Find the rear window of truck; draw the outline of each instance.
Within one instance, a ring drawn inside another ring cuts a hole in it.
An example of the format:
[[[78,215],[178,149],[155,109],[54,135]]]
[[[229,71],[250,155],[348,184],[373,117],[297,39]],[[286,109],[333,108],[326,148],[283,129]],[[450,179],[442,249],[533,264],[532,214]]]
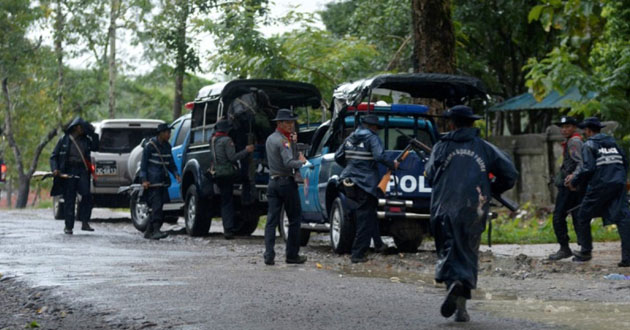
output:
[[[100,139],[99,152],[120,153],[129,153],[136,146],[141,143],[143,138],[151,137],[155,135],[155,128],[104,128],[101,133]]]

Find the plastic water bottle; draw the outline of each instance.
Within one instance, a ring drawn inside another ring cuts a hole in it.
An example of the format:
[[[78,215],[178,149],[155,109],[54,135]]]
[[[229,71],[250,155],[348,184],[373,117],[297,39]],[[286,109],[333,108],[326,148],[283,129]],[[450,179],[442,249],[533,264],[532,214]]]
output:
[[[603,277],[608,280],[630,280],[630,276],[628,276],[621,274],[614,273],[606,275]]]

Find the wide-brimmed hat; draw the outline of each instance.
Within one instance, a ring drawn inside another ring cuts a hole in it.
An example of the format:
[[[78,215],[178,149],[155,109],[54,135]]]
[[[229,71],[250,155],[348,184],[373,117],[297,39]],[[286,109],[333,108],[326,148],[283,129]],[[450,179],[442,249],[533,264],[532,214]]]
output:
[[[482,117],[474,114],[473,109],[467,106],[463,105],[457,105],[447,110],[445,114],[444,115],[445,118],[466,118],[470,119],[475,120],[481,119]]]
[[[158,125],[156,131],[158,134],[164,131],[169,131],[173,128],[169,125],[170,124],[162,123]]]
[[[555,125],[560,126],[567,124],[574,125],[578,126],[578,121],[574,117],[568,116],[562,116],[559,121],[554,123]]]
[[[216,131],[227,133],[228,132],[233,128],[232,123],[227,119],[221,119],[216,123],[215,128]]]
[[[585,119],[583,119],[585,120],[578,124],[578,127],[583,129],[586,128],[593,128],[600,129],[606,126],[606,125],[601,124],[600,120],[596,117],[589,117]]]
[[[272,121],[296,121],[298,120],[298,116],[293,114],[292,110],[286,109],[279,109],[276,116]]]
[[[369,114],[361,117],[361,123],[369,125],[375,125],[380,127],[382,126],[379,121],[379,117],[377,115]]]

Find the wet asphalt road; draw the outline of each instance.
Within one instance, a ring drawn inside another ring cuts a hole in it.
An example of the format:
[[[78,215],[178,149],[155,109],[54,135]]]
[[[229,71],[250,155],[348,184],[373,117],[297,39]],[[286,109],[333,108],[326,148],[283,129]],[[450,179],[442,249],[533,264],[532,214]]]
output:
[[[185,235],[175,235],[161,241],[146,241],[132,226],[124,213],[115,213],[108,210],[95,210],[94,217],[102,218],[115,217],[109,220],[98,220],[92,223],[96,231],[91,233],[79,231],[77,225],[73,236],[62,234],[63,222],[52,219],[50,210],[28,210],[24,211],[0,211],[0,272],[34,287],[48,287],[52,293],[75,307],[99,314],[113,327],[137,328],[147,324],[155,324],[154,329],[446,329],[454,328],[477,329],[545,329],[551,326],[503,318],[471,307],[472,323],[458,324],[440,317],[439,308],[444,292],[438,288],[406,283],[397,283],[381,278],[356,277],[317,266],[329,251],[324,246],[306,247],[301,251],[310,258],[306,265],[285,265],[282,245],[277,245],[276,267],[265,266],[262,261],[263,243],[261,236],[225,241],[220,234],[220,223],[214,222],[212,231],[217,233],[201,238],[191,238]]]

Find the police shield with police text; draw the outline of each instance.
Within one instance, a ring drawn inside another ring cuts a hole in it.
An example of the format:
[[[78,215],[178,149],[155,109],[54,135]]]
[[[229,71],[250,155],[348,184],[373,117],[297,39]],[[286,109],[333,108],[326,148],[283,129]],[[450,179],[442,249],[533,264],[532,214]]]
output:
[[[574,256],[569,246],[569,239],[566,219],[570,211],[575,228],[577,228],[578,207],[584,195],[584,187],[578,187],[574,190],[571,190],[565,186],[564,182],[566,178],[574,173],[582,162],[581,148],[583,144],[581,136],[577,131],[577,120],[568,116],[564,116],[555,124],[560,126],[562,134],[567,139],[562,143],[563,153],[563,161],[558,174],[554,182],[558,191],[556,196],[556,200],[553,215],[553,227],[557,240],[560,245],[560,249],[547,258],[551,260],[558,260]]]
[[[90,190],[90,175],[93,170],[90,161],[92,151],[98,150],[99,138],[94,131],[94,127],[80,117],[76,117],[66,128],[64,136],[59,140],[50,157],[50,165],[54,178],[51,196],[63,195],[64,201],[64,214],[65,224],[64,233],[72,235],[75,219],[75,203],[78,193],[81,197],[77,216],[82,222],[82,231],[93,231],[88,222],[91,216],[93,202]]]
[[[166,124],[160,124],[157,128],[157,136],[150,139],[144,146],[141,162],[139,175],[144,189],[146,190],[144,195],[151,210],[150,218],[144,234],[144,238],[157,239],[165,238],[169,234],[160,231],[163,220],[163,204],[169,201],[169,197],[167,188],[170,184],[169,171],[175,176],[178,182],[181,180],[178,174],[171,152],[171,146],[168,141],[171,135],[171,127]]]
[[[301,207],[298,189],[294,176],[299,169],[307,162],[303,154],[297,152],[297,136],[295,132],[297,117],[293,115],[291,110],[280,108],[275,119],[277,126],[277,130],[266,139],[266,152],[270,175],[270,179],[267,192],[268,206],[268,213],[265,231],[265,244],[264,261],[266,265],[275,265],[275,252],[274,248],[275,244],[276,229],[281,222],[281,213],[283,209],[288,219],[289,225],[286,246],[286,262],[292,264],[303,264],[308,258],[299,255],[299,240],[301,220]]]
[[[586,186],[586,192],[579,209],[577,225],[578,244],[581,246],[581,250],[574,253],[574,261],[589,261],[592,257],[592,251],[591,218],[602,217],[605,225],[616,224],[621,239],[622,257],[619,267],[630,267],[630,213],[626,198],[626,185],[628,166],[628,161],[625,154],[616,143],[614,138],[600,132],[603,127],[598,118],[591,117],[585,119],[579,126],[584,129],[584,133],[588,139],[584,144],[582,150],[583,163],[578,168],[575,174],[566,178],[567,187],[573,188],[581,185]]]
[[[515,184],[518,174],[512,162],[505,153],[479,137],[479,129],[472,127],[474,121],[481,118],[473,114],[472,109],[466,106],[455,106],[445,114],[454,130],[445,135],[434,147],[426,167],[425,176],[432,186],[431,209],[431,229],[435,240],[438,257],[435,276],[437,282],[446,282],[448,293],[441,308],[441,314],[446,318],[456,313],[456,321],[467,322],[469,318],[466,308],[466,300],[471,298],[471,290],[476,288],[478,268],[478,251],[482,232],[484,231],[489,210],[489,202],[493,193],[498,195],[511,188]],[[492,181],[488,178],[491,173],[496,179]]]
[[[358,127],[344,142],[335,153],[335,161],[345,168],[340,175],[347,196],[358,204],[355,214],[356,224],[356,233],[352,248],[351,262],[356,263],[366,262],[366,252],[369,247],[371,238],[377,235],[378,231],[377,214],[376,207],[378,203],[377,187],[379,182],[378,162],[393,170],[398,168],[398,162],[386,159],[382,142],[376,133],[380,127],[378,115],[364,115],[362,119],[362,126]],[[383,244],[379,235],[375,239],[375,244]]]

